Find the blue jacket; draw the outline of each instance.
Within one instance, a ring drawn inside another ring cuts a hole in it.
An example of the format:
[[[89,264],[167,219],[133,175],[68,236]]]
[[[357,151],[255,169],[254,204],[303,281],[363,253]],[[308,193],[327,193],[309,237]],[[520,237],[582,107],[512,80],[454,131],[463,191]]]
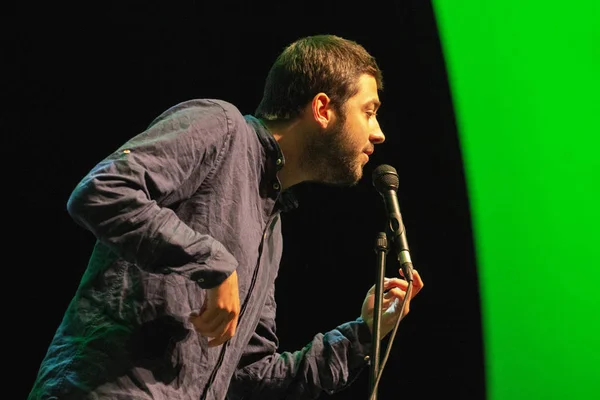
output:
[[[278,144],[261,122],[223,101],[206,99],[186,101],[164,112],[151,125],[96,165],[75,188],[66,206],[72,218],[98,237],[88,267],[42,362],[29,399],[215,399],[315,399],[323,392],[332,393],[347,387],[367,363],[372,341],[368,328],[360,318],[318,335],[300,351],[278,353],[275,319],[275,284],[282,252],[280,213],[297,205],[290,191],[281,192],[277,172],[285,162]],[[202,308],[206,290],[219,284],[236,269],[238,276],[241,311],[236,335],[223,345],[209,349],[206,338],[195,333],[188,317]]]

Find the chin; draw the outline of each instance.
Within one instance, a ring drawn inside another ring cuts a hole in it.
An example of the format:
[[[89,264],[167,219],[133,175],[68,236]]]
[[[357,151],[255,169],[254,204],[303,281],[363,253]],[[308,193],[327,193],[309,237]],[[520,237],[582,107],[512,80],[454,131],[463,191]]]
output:
[[[363,175],[363,171],[362,166],[358,165],[352,170],[348,170],[343,179],[338,180],[337,185],[349,187],[357,185],[361,179]]]
[[[351,186],[357,185],[362,178],[363,176],[363,172],[362,167],[357,173],[355,177],[354,181]]]

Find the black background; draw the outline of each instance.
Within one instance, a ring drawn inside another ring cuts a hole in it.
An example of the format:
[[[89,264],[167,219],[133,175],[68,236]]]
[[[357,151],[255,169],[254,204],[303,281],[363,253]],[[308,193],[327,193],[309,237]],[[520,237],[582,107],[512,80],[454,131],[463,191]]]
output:
[[[425,281],[425,287],[412,304],[411,311],[400,327],[379,388],[380,399],[437,398],[484,399],[485,385],[479,296],[470,217],[459,144],[442,52],[431,3],[421,0],[382,3],[332,3],[148,1],[45,4],[25,3],[13,7],[7,15],[5,57],[11,71],[2,79],[9,106],[3,109],[3,158],[5,169],[3,199],[9,239],[4,241],[8,278],[6,291],[12,293],[6,303],[10,366],[15,367],[19,391],[26,397],[46,349],[85,268],[95,238],[74,223],[66,213],[66,201],[75,185],[101,158],[145,127],[158,113],[183,100],[204,97],[220,98],[236,104],[243,113],[252,113],[259,102],[268,68],[285,45],[301,36],[323,33],[336,34],[361,43],[375,56],[384,73],[383,104],[379,119],[388,140],[378,147],[365,170],[364,178],[356,187],[343,189],[312,185],[299,186],[300,208],[283,216],[285,249],[277,286],[278,328],[282,350],[298,350],[316,334],[358,316],[364,295],[376,277],[375,238],[384,225],[383,202],[371,184],[370,173],[381,162],[395,166],[400,176],[399,200],[414,263]],[[337,399],[368,399],[368,370],[349,389],[332,396]],[[387,276],[397,276],[397,264],[388,257]]]

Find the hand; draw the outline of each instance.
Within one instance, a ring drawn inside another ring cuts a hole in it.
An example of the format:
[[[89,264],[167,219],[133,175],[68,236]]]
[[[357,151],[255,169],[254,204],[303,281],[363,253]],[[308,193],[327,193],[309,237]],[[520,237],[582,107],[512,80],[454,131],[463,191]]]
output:
[[[218,286],[207,290],[207,294],[205,302],[199,315],[191,315],[190,320],[199,334],[212,338],[208,343],[208,347],[214,347],[222,344],[234,336],[237,326],[240,310],[240,303],[237,273],[235,270],[229,277]]]
[[[385,293],[383,297],[382,311],[380,329],[380,337],[383,338],[393,329],[400,315],[400,306],[406,294],[406,290],[408,287],[408,282],[400,278],[385,278],[383,288]],[[372,334],[373,332],[374,307],[375,299],[375,291],[376,287],[374,284],[368,291],[362,306],[361,316],[368,326]],[[411,296],[405,305],[405,315],[410,311],[410,301],[417,295],[424,285],[419,273],[413,269],[413,284]],[[403,275],[401,269],[399,274]]]

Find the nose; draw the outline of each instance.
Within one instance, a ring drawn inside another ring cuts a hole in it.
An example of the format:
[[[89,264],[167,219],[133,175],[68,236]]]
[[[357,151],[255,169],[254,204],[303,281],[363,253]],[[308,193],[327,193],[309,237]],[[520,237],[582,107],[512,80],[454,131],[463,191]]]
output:
[[[378,128],[374,130],[371,134],[369,139],[371,143],[376,144],[380,144],[384,142],[385,140],[385,136],[383,132],[379,126],[376,127]]]

